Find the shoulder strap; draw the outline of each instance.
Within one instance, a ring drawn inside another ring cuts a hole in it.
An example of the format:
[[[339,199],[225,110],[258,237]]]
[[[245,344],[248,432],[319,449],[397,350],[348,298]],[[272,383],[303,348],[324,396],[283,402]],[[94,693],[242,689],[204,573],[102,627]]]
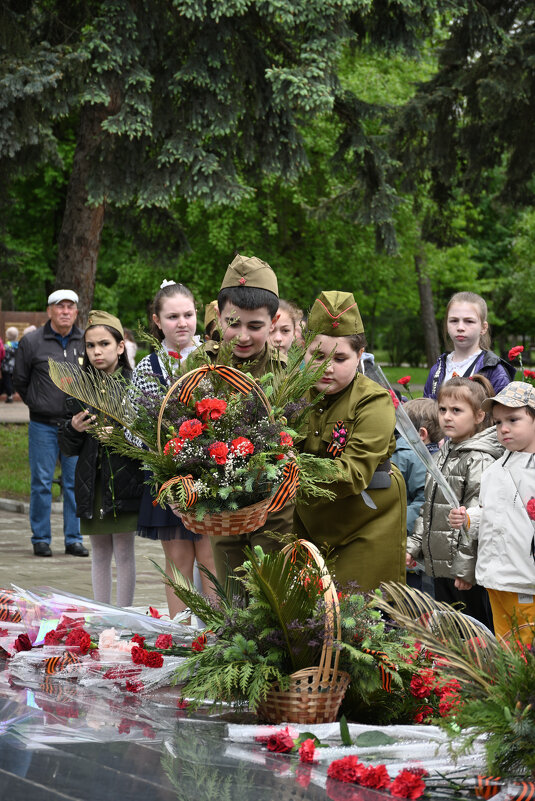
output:
[[[475,359],[469,366],[463,375],[463,377],[471,377],[472,374],[475,368],[477,363],[481,356],[481,351],[477,355]]]
[[[153,351],[150,353],[149,358],[153,374],[157,377],[164,386],[166,386],[166,382],[164,378],[160,362],[157,353]]]

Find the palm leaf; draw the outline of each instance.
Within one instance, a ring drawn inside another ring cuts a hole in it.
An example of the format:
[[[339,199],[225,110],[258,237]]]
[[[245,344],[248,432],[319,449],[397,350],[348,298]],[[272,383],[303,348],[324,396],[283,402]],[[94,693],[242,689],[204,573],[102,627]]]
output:
[[[251,595],[251,603],[261,605],[263,601],[269,608],[279,626],[294,671],[314,665],[317,660],[318,648],[309,646],[307,640],[311,636],[309,631],[290,628],[290,624],[312,618],[316,613],[317,600],[322,594],[316,595],[308,590],[300,580],[295,564],[282,552],[274,552],[260,556],[249,548],[245,548],[246,558],[249,562],[245,584]]]
[[[488,629],[447,604],[436,601],[425,593],[400,583],[388,582],[381,585],[383,596],[374,598],[374,605],[386,613],[399,624],[407,629],[421,642],[436,654],[448,661],[447,668],[460,681],[466,684],[475,684],[486,692],[492,680],[493,664],[500,649],[498,642]]]
[[[130,428],[136,417],[136,411],[129,397],[127,383],[116,377],[99,370],[84,371],[79,365],[66,362],[59,362],[49,359],[49,374],[54,384],[65,393],[79,400],[84,404],[98,410],[124,427]]]
[[[150,560],[163,577],[165,583],[172,588],[176,596],[186,604],[189,609],[206,624],[207,629],[217,629],[224,623],[224,613],[218,609],[214,608],[207,598],[200,594],[189,580],[173,565],[172,568],[173,577],[168,576],[166,572],[152,559]]]

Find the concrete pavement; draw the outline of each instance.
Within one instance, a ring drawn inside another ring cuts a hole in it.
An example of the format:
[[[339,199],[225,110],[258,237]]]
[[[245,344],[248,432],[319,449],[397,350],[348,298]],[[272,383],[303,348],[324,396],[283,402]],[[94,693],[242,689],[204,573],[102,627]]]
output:
[[[48,586],[92,599],[91,568],[91,558],[82,558],[65,555],[62,528],[62,514],[52,513],[52,540],[51,547],[54,555],[50,558],[34,557],[30,539],[31,533],[27,511],[27,504],[0,499],[0,587],[10,588],[11,582],[26,589]],[[153,558],[162,568],[164,564],[163,550],[160,543],[136,537],[136,561],[137,575],[134,606],[154,606],[161,612],[167,612],[164,587],[159,574],[148,558]],[[89,548],[91,547],[86,537],[84,543]],[[115,586],[115,571],[113,567],[114,581]],[[60,504],[54,505],[61,508]]]

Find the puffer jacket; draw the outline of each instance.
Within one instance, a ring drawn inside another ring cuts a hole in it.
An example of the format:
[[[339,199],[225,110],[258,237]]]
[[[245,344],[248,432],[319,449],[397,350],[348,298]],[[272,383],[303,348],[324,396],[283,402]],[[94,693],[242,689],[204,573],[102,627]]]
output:
[[[143,489],[143,475],[140,462],[111,451],[90,434],[76,431],[71,424],[72,416],[85,408],[78,400],[68,397],[65,402],[65,416],[59,428],[58,438],[60,448],[65,455],[70,456],[79,455],[75,475],[76,515],[87,520],[93,518],[96,478],[98,473],[101,483],[101,507],[99,514],[101,518],[111,513],[116,516],[122,512],[138,512]],[[131,372],[123,369],[123,376],[127,378],[131,377]]]
[[[464,375],[465,378],[477,374],[482,374],[490,381],[496,394],[514,380],[516,370],[514,366],[502,359],[496,354],[490,350],[481,352],[477,358]],[[445,378],[447,353],[443,353],[429,372],[424,388],[423,397],[436,399],[439,390]]]
[[[475,568],[477,553],[477,542],[473,539],[472,547],[460,549],[461,530],[450,528],[448,517],[451,506],[429,473],[426,480],[424,504],[415,524],[412,536],[408,538],[407,550],[415,558],[424,557],[426,575],[437,577],[460,578],[475,585]],[[459,501],[459,505],[469,506],[477,504],[482,472],[503,454],[503,447],[498,443],[495,425],[456,445],[450,441],[443,445],[434,458]]]

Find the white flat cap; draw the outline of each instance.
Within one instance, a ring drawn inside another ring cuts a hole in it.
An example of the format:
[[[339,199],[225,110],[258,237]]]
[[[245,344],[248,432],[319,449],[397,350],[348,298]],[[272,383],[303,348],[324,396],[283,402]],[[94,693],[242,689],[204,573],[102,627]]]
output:
[[[49,296],[47,305],[52,305],[57,304],[64,300],[68,300],[73,302],[77,304],[79,300],[77,293],[72,290],[68,289],[59,289],[52,292]]]

